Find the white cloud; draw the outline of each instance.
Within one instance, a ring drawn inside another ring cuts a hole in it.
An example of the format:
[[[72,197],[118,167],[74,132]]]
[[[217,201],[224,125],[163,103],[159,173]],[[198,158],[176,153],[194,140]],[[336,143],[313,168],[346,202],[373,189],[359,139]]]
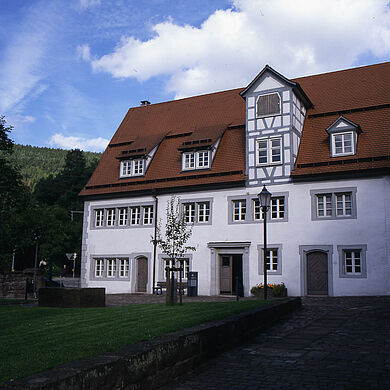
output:
[[[76,49],[77,54],[77,58],[80,60],[89,61],[92,59],[89,45],[83,44],[85,45],[78,45]]]
[[[109,140],[100,137],[89,139],[81,137],[71,136],[65,136],[61,133],[57,133],[50,137],[48,143],[50,146],[55,147],[66,149],[79,149],[87,151],[94,151],[99,152],[105,150],[109,142]]]
[[[100,0],[80,0],[79,3],[80,8],[84,10],[88,8],[94,7],[95,6],[100,5]]]
[[[99,58],[92,58],[87,48],[83,49],[83,58],[91,62],[94,71],[105,71],[117,78],[135,78],[141,82],[160,75],[168,75],[167,90],[175,93],[177,98],[215,90],[244,86],[259,72],[265,63],[269,64],[288,77],[293,77],[349,67],[355,63],[360,55],[371,53],[377,57],[390,56],[390,12],[387,0],[330,0],[326,1],[288,0],[235,0],[231,9],[215,11],[199,28],[187,25],[177,25],[171,20],[153,26],[154,37],[146,41],[141,41],[133,37],[123,37],[112,52]]]
[[[55,8],[47,5],[46,2],[37,2],[34,6],[26,10],[26,16],[15,29],[9,32],[9,38],[7,41],[7,45],[4,49],[0,66],[1,70],[0,75],[0,111],[4,113],[10,111],[19,112],[18,105],[22,104],[24,99],[37,96],[45,90],[46,86],[40,83],[45,77],[45,73],[43,61],[48,48],[53,41],[54,31],[58,23],[58,17]]]

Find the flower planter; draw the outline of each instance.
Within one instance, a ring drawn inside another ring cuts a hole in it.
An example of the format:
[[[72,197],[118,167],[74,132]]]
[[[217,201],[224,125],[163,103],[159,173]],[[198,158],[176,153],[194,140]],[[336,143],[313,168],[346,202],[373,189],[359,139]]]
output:
[[[282,290],[279,290],[276,296],[274,293],[274,289],[272,287],[268,287],[267,290],[267,297],[272,298],[288,297],[287,296],[287,288]],[[256,289],[253,291],[252,289],[251,293],[256,297],[262,299],[264,299],[264,289],[262,288],[260,289]]]

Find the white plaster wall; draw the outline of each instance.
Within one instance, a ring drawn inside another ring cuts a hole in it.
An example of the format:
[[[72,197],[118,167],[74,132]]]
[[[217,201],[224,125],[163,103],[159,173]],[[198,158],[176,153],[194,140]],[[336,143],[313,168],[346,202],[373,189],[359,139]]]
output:
[[[333,295],[366,295],[389,294],[389,236],[390,214],[389,207],[390,179],[378,178],[342,181],[330,181],[295,184],[281,184],[267,188],[272,192],[288,192],[288,222],[268,223],[268,244],[282,244],[282,275],[268,275],[269,283],[285,282],[290,295],[303,295],[299,245],[333,245],[332,267],[333,271]],[[258,274],[258,256],[257,245],[262,243],[262,223],[228,224],[228,196],[237,196],[256,195],[262,188],[235,189],[178,194],[182,200],[193,200],[212,197],[212,225],[194,226],[190,244],[196,247],[190,269],[199,272],[199,295],[210,295],[211,249],[206,245],[210,242],[250,242],[249,253],[249,285],[244,286],[246,296],[252,286],[262,281],[264,276]],[[148,290],[151,294],[153,255],[153,247],[150,241],[154,228],[88,230],[88,238],[86,256],[88,260],[94,255],[127,254],[145,252],[150,253]],[[311,221],[311,203],[310,190],[315,189],[343,188],[344,187],[357,187],[357,219],[347,220]],[[367,278],[339,278],[339,263],[337,245],[356,245],[367,245]],[[108,293],[134,291],[135,266],[134,259],[131,263],[131,282],[115,281],[89,281],[90,267],[87,263],[87,284],[91,287],[106,287]],[[167,196],[159,196],[159,217],[164,225],[166,202],[171,198]],[[90,207],[134,202],[134,198],[120,201],[92,202]],[[153,200],[145,197],[136,199],[141,202]],[[162,280],[163,276],[156,273],[156,280]]]

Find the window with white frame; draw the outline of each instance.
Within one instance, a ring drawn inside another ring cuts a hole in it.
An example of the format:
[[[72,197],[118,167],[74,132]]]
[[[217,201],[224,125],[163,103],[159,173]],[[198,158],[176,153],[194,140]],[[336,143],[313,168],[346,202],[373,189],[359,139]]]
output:
[[[103,277],[104,269],[104,259],[95,259],[95,277]]]
[[[186,224],[187,223],[193,223],[195,220],[195,203],[184,203],[183,206],[183,211]]]
[[[133,225],[139,225],[140,223],[140,207],[138,206],[136,207],[130,207],[130,224]]]
[[[312,198],[312,220],[333,219],[342,219],[355,218],[357,217],[356,194],[356,188],[351,187],[349,188],[337,189],[325,190],[312,190],[310,191]]]
[[[277,272],[278,270],[278,250],[277,248],[273,248],[271,249],[267,249],[266,260],[266,267],[267,271],[272,272]]]
[[[320,194],[318,195],[317,196],[317,216],[319,217],[323,217],[332,216],[332,194]]]
[[[273,94],[262,95],[258,97],[256,106],[257,116],[257,117],[270,116],[276,115],[280,114],[280,97],[278,93],[271,93]]]
[[[209,168],[210,166],[210,151],[208,150],[202,150],[198,151],[184,152],[182,155],[182,169],[185,170],[202,169]]]
[[[271,244],[267,247],[266,256],[266,264],[267,273],[275,275],[282,275],[282,244]],[[260,275],[264,273],[264,245],[258,245],[257,247],[259,259],[259,273]]]
[[[149,225],[153,224],[153,206],[144,206],[143,209],[143,224],[145,225]]]
[[[123,177],[140,176],[144,174],[145,159],[133,159],[135,160],[130,160],[122,161],[120,164],[120,177]]]
[[[366,278],[367,276],[366,253],[367,249],[367,245],[341,245],[337,246],[339,254],[340,277],[345,278]]]
[[[348,216],[352,215],[352,194],[350,193],[337,193],[335,194],[336,202],[336,215],[339,216]]]
[[[281,219],[285,219],[285,199],[284,195],[279,197],[271,197],[270,210],[267,215],[270,219],[274,220]],[[264,214],[260,206],[260,203],[258,197],[253,200],[253,220],[264,220]]]
[[[138,205],[120,205],[117,207],[109,206],[106,208],[92,209],[92,215],[94,215],[94,220],[91,229],[100,228],[104,227],[106,229],[119,227],[123,228],[142,227],[148,227],[154,224],[154,205],[145,203]]]
[[[256,151],[257,155],[257,165],[265,165],[280,164],[282,161],[282,141],[281,137],[272,137],[274,138],[259,139],[256,144],[258,149]]]
[[[127,225],[128,213],[128,208],[126,207],[122,208],[119,208],[118,213],[118,225],[121,226],[125,226]]]
[[[116,217],[115,211],[117,210],[113,209],[107,209],[106,212],[106,226],[114,226],[115,224],[115,215]]]
[[[116,277],[116,259],[107,259],[107,277],[113,278]]]
[[[242,200],[234,200],[233,203],[233,221],[245,221],[246,217],[246,200],[244,199],[240,199]]]
[[[350,131],[349,132],[339,133],[332,134],[332,149],[333,153],[331,154],[335,157],[338,156],[351,155],[355,154],[354,147],[354,138],[353,133],[354,132]]]
[[[119,258],[119,277],[123,278],[129,276],[129,261],[130,260],[121,258],[120,260]]]
[[[362,270],[361,259],[361,254],[360,250],[345,250],[344,253],[344,260],[345,274],[357,275],[361,275]]]
[[[198,213],[198,223],[205,223],[209,221],[210,215],[210,202],[206,201],[204,202],[199,202],[197,203]]]
[[[104,223],[104,209],[99,209],[95,210],[95,227],[102,227]]]
[[[185,258],[180,260],[175,261],[171,259],[165,259],[164,261],[165,267],[168,267],[173,268],[171,267],[179,268],[182,263],[183,268],[181,269],[183,270],[182,279],[186,280],[188,279],[189,267],[189,259],[187,258]],[[165,277],[166,277],[166,273],[164,272]],[[179,274],[178,277],[179,279]]]

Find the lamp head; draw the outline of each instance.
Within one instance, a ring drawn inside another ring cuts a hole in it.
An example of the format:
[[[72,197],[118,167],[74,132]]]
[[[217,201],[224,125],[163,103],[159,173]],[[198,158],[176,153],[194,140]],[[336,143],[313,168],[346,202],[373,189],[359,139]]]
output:
[[[271,198],[271,194],[266,188],[264,184],[262,191],[258,194],[260,205],[262,207],[270,208]]]

